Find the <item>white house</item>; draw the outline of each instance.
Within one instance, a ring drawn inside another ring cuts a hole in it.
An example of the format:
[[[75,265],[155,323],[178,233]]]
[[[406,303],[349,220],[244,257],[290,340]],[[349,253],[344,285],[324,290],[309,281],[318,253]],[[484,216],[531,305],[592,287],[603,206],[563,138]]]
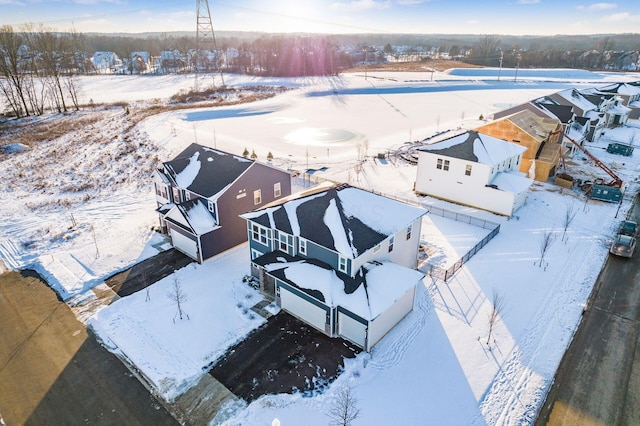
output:
[[[518,171],[525,147],[474,131],[468,131],[460,135],[420,148],[415,189],[416,193],[425,194],[449,201],[478,208],[510,217],[515,210],[524,204],[527,192],[533,180]]]

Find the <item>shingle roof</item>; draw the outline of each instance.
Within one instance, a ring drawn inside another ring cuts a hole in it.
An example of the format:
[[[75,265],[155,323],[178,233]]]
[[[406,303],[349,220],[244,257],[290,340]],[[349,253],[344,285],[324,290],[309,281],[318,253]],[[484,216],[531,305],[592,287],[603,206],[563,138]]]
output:
[[[513,143],[471,130],[459,135],[423,147],[418,150],[428,152],[445,156],[483,164],[494,165],[526,151],[526,148]]]
[[[299,236],[350,258],[354,258],[374,247],[389,236],[401,230],[426,213],[423,209],[415,208],[394,200],[346,185],[342,185],[317,194],[289,201],[284,204],[244,214],[242,217],[270,228],[274,228],[293,235]]]
[[[172,160],[164,163],[164,167],[168,176],[173,180],[178,187],[188,190],[205,198],[212,198],[232,183],[250,167],[254,162],[250,160],[193,143]]]

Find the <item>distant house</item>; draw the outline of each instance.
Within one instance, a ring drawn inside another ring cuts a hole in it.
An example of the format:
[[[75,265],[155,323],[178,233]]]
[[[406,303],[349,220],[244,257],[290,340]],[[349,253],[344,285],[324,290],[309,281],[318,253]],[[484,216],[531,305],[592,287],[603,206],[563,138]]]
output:
[[[98,51],[94,53],[91,59],[92,64],[97,73],[112,73],[122,68],[123,64],[122,60],[113,52],[102,52]]]
[[[513,212],[525,203],[527,193],[532,181],[519,171],[522,155],[528,149],[522,146],[473,131],[468,131],[462,134],[420,148],[415,186],[415,192],[470,206],[507,216],[512,216]]]
[[[199,262],[244,242],[247,238],[245,221],[239,215],[289,195],[291,191],[291,181],[288,173],[268,165],[196,144],[192,144],[172,160],[164,163],[153,175],[161,229],[169,235],[172,245],[176,248]]]
[[[615,95],[619,97],[623,106],[630,108],[628,119],[640,119],[640,84],[634,83],[616,83],[596,88],[598,93]]]
[[[184,56],[180,51],[176,50],[168,50],[166,51],[162,51],[160,55],[159,63],[161,71],[166,72],[174,72],[182,70],[187,66],[187,61]]]
[[[520,164],[520,171],[524,173],[538,181],[546,182],[551,176],[555,175],[563,150],[560,140],[562,133],[562,123],[557,119],[539,117],[531,111],[525,110],[488,123],[473,129],[479,132],[500,139],[518,144],[526,148]]]
[[[261,291],[274,297],[283,309],[331,337],[342,337],[369,351],[390,330],[413,309],[416,286],[424,275],[416,270],[421,228],[421,219],[425,211],[370,192],[344,185],[312,193],[303,193],[289,201],[242,215],[247,220],[252,274],[259,279]]]
[[[588,99],[586,96],[575,89],[567,89],[565,90],[548,95],[548,98],[561,105],[569,105],[573,107],[573,110],[577,117],[584,117],[589,120],[588,127],[587,140],[593,141],[599,138],[606,125],[605,113],[600,111],[597,104],[594,104],[593,99]]]
[[[150,65],[151,57],[149,52],[141,51],[137,52],[131,52],[131,72],[134,73],[140,74],[148,71]]]

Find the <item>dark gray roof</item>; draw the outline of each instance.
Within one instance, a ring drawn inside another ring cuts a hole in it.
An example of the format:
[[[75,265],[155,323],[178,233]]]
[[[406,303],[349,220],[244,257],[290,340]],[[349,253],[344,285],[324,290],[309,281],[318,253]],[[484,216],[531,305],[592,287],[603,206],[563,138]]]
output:
[[[205,198],[209,198],[217,194],[243,174],[254,162],[245,158],[236,156],[222,151],[216,150],[193,143],[171,161],[164,163],[164,168],[167,174],[177,186],[197,194]],[[180,180],[179,176],[189,166],[194,167],[193,162],[200,162],[199,171],[193,180],[184,188],[179,184]]]
[[[399,231],[423,215],[425,211],[373,193],[346,185],[341,185],[322,192],[291,200],[281,205],[271,207],[242,215],[249,220],[270,228],[296,235],[349,257],[357,256],[374,247],[389,236]],[[377,214],[370,214],[374,209]]]
[[[565,105],[552,104],[542,103],[536,103],[537,106],[548,111],[565,124],[569,123],[574,117],[573,106]]]
[[[261,266],[271,265],[279,263],[283,264],[283,268],[271,268],[267,273],[297,288],[307,294],[322,302],[326,301],[321,291],[300,287],[294,282],[288,279],[284,273],[287,268],[287,264],[298,262],[303,262],[314,265],[327,270],[333,270],[344,285],[343,291],[347,294],[351,294],[358,289],[360,285],[365,284],[366,269],[361,268],[353,278],[348,275],[334,269],[329,265],[319,260],[311,258],[304,258],[297,256],[292,256],[286,253],[279,251],[272,251],[261,256],[251,261]]]
[[[478,158],[474,152],[474,141],[480,138],[477,131],[471,130],[467,132],[467,137],[464,142],[447,147],[438,149],[430,146],[426,146],[419,149],[421,151],[427,151],[433,153],[474,162],[478,162]],[[434,145],[438,146],[440,145],[436,144]]]

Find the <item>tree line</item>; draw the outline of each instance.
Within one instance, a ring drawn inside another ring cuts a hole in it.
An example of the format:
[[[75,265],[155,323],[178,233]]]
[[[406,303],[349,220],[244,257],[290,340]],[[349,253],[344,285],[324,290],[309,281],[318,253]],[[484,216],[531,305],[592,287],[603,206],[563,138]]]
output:
[[[438,36],[365,34],[355,35],[316,35],[294,34],[233,33],[218,38],[218,42],[200,46],[201,51],[196,51],[197,41],[194,33],[131,35],[85,34],[73,31],[57,32],[45,27],[24,26],[18,30],[6,25],[0,28],[0,94],[8,110],[16,117],[43,114],[45,110],[63,112],[80,107],[78,100],[80,87],[77,76],[97,72],[91,59],[94,52],[113,52],[125,61],[120,71],[128,73],[141,72],[132,57],[135,52],[147,52],[151,58],[157,58],[152,72],[176,72],[217,71],[279,77],[335,75],[357,64],[385,62],[389,58],[435,59],[442,56],[489,67],[616,69],[635,69],[639,63],[640,40],[625,35],[575,38],[517,38],[505,36],[506,42],[496,35],[472,36]],[[636,50],[616,50],[617,44],[629,47],[637,44]],[[174,56],[163,58],[163,52],[175,52]]]

